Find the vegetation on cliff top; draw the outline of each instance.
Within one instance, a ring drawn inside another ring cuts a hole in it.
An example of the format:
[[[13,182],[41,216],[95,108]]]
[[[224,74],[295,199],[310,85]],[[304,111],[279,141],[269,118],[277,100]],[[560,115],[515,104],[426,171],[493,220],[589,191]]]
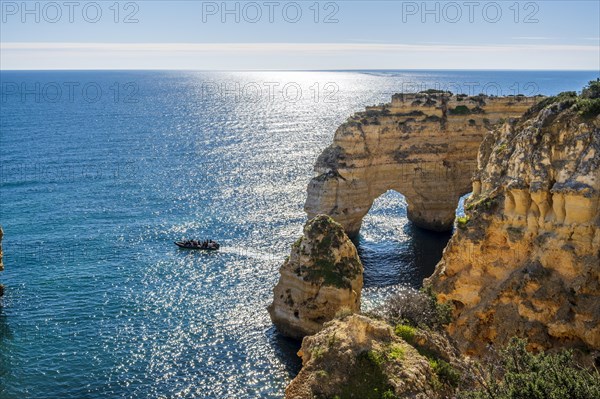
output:
[[[468,115],[472,112],[470,110],[467,106],[461,105],[460,105],[456,107],[448,110],[448,113],[451,115]]]
[[[548,97],[538,103],[532,107],[524,114],[523,118],[526,119],[530,118],[538,113],[542,110],[550,107],[556,104],[562,104],[562,108],[572,107],[576,110],[579,116],[585,119],[596,118],[600,113],[600,80],[591,81],[583,89],[580,95],[573,91],[562,92],[555,96]]]
[[[475,210],[482,211],[489,211],[494,209],[496,205],[498,205],[496,197],[484,196],[477,198],[472,196],[468,198],[464,208],[467,211],[471,211]],[[499,146],[501,152],[502,151],[503,145]]]
[[[479,388],[458,395],[462,399],[556,399],[568,398],[573,399],[589,399],[600,398],[600,373],[597,369],[591,370],[579,367],[574,363],[572,353],[566,350],[555,354],[534,354],[527,351],[527,341],[513,338],[507,347],[500,351],[499,356],[491,356],[488,360],[476,365],[473,371],[479,383]]]
[[[449,319],[449,309],[441,308],[432,289],[428,287],[421,291],[412,290],[390,298],[384,306],[373,313],[390,324],[398,322],[393,332],[426,359],[433,374],[430,383],[436,398],[479,399],[592,399],[600,398],[600,374],[597,369],[585,369],[576,364],[570,351],[563,351],[556,353],[532,353],[527,350],[527,341],[514,338],[508,346],[498,352],[490,349],[490,355],[483,360],[466,363],[445,358],[452,352],[435,342],[441,336],[428,328],[441,328]],[[352,367],[342,366],[348,374],[333,397],[340,399],[360,397],[378,399],[397,398],[391,383],[399,371],[395,365],[401,365],[410,355],[410,347],[383,339],[371,342],[370,349],[358,352],[353,359]],[[317,347],[312,356],[316,359],[323,359],[328,352],[327,362],[322,361],[316,374],[321,380],[329,378],[332,371],[337,369],[337,340],[334,334],[328,338],[329,348]]]
[[[386,398],[397,398],[393,393],[393,389],[389,383],[388,379],[382,370],[383,362],[382,355],[375,351],[361,352],[356,359],[356,367],[352,368],[352,373],[347,380],[350,383],[342,385],[340,394],[333,397],[338,399],[351,398],[377,399]]]
[[[394,333],[417,350],[419,354],[427,359],[434,374],[431,382],[435,392],[451,392],[458,386],[463,378],[461,372],[443,358],[450,355],[433,342],[444,336],[443,327],[451,321],[451,309],[449,305],[439,303],[435,293],[429,285],[419,291],[413,290],[407,290],[390,297],[383,306],[373,312],[375,316],[383,319],[391,325],[395,325]]]
[[[445,94],[452,95],[452,93],[451,91],[447,91],[436,89],[429,89],[421,91],[418,93],[429,94]]]
[[[333,250],[338,250],[348,239],[342,226],[326,215],[318,215],[307,223],[304,230],[304,237],[296,241],[293,246],[294,250],[302,252],[306,250],[311,262],[311,266],[298,268],[297,273],[303,276],[303,280],[341,288],[351,288],[351,279],[355,278],[361,271],[362,266],[357,257],[345,256],[337,260]]]

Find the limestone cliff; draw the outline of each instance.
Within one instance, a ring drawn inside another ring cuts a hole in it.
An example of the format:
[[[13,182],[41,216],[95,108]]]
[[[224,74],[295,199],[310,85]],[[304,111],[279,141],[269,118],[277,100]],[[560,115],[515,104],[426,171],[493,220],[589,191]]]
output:
[[[473,182],[473,192],[466,204],[466,217],[458,220],[458,227],[433,275],[429,280],[443,301],[450,301],[455,307],[455,320],[449,327],[449,332],[467,353],[482,354],[488,343],[504,344],[513,335],[528,337],[533,348],[574,347],[585,349],[600,349],[600,118],[600,100],[585,99],[569,93],[542,101],[519,120],[506,124],[486,136],[479,151],[478,171]]]
[[[328,214],[341,224],[349,235],[357,235],[363,219],[377,197],[389,190],[395,190],[405,195],[408,205],[408,217],[414,223],[429,230],[451,230],[459,197],[471,191],[471,176],[476,169],[477,151],[485,133],[496,123],[503,118],[520,116],[539,99],[520,96],[499,97],[455,95],[444,92],[428,92],[415,94],[395,94],[390,104],[367,108],[366,112],[357,113],[337,129],[333,142],[319,157],[315,166],[316,175],[309,184],[305,209],[310,219],[318,214]]]
[[[391,326],[382,321],[375,320],[361,315],[354,315],[328,322],[322,331],[315,335],[304,338],[299,354],[302,358],[303,368],[286,389],[286,399],[347,398],[410,398],[433,399],[444,397],[452,391],[441,381],[438,374],[445,376],[449,373],[440,373],[435,351],[420,347],[422,353],[395,333]],[[425,334],[434,334],[421,331],[418,340],[426,342]]]
[[[320,215],[306,223],[302,237],[294,243],[290,256],[280,268],[280,279],[274,290],[274,300],[268,309],[272,320],[280,332],[294,338],[301,338],[315,333],[321,329],[324,322],[331,320],[342,309],[353,312],[360,311],[360,299],[363,283],[363,268],[354,245],[347,236],[341,226],[328,216]]]

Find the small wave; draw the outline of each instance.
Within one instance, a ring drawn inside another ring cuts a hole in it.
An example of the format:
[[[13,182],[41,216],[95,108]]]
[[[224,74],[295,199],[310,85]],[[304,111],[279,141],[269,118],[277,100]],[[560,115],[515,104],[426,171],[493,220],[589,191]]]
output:
[[[283,260],[284,256],[274,253],[263,250],[237,246],[231,247],[222,247],[219,251],[223,253],[232,254],[253,259],[265,261],[278,261]]]

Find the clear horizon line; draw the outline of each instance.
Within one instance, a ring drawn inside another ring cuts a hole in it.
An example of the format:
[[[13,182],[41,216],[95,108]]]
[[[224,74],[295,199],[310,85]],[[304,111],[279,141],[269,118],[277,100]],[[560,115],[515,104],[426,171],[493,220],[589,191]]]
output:
[[[540,72],[597,72],[600,79],[600,71],[593,69],[557,69],[553,68],[545,69],[534,68],[528,69],[494,68],[480,68],[476,69],[454,68],[379,68],[375,69],[371,68],[339,69],[282,69],[278,68],[274,69],[266,69],[262,68],[252,69],[215,69],[165,68],[76,68],[69,69],[63,68],[57,68],[53,69],[45,68],[36,69],[32,68],[12,69],[6,69],[0,68],[0,73],[5,72],[89,72],[99,71],[118,72],[185,72],[372,72],[402,72],[421,71],[442,72],[446,71],[451,72]]]

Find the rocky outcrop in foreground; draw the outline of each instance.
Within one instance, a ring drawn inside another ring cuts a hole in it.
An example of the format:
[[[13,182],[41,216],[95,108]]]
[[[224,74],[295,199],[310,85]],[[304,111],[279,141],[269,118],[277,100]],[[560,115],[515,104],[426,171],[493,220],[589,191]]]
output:
[[[397,334],[387,323],[359,315],[352,315],[341,319],[337,319],[326,324],[324,329],[317,334],[304,339],[299,354],[302,358],[303,368],[286,389],[286,399],[346,398],[410,398],[433,399],[445,397],[452,390],[443,379],[456,373],[452,367],[439,358],[440,355],[447,357],[448,361],[453,361],[454,355],[443,350],[444,346],[431,337],[435,334],[404,326],[408,332]],[[440,364],[445,364],[444,372],[440,372]],[[399,335],[403,335],[414,344],[409,343]]]
[[[457,228],[434,274],[429,280],[441,300],[451,302],[455,309],[455,319],[448,330],[467,354],[483,354],[488,343],[505,344],[512,335],[527,337],[532,348],[574,347],[587,351],[600,349],[600,117],[600,99],[581,98],[571,93],[545,100],[515,123],[508,123],[486,136],[479,152],[479,170],[473,182],[473,193],[466,203],[466,217],[458,219]]]
[[[354,245],[347,236],[341,226],[328,216],[319,215],[305,224],[303,236],[294,243],[289,257],[280,268],[280,279],[274,290],[274,300],[268,309],[273,322],[282,334],[295,338],[299,338],[316,333],[322,328],[323,323],[332,319],[341,310],[355,312],[360,311],[360,300],[363,283],[363,268]]]
[[[363,218],[368,212],[376,198],[389,190],[395,190],[405,195],[408,206],[408,218],[420,227],[438,231],[451,230],[459,197],[471,191],[471,177],[476,168],[478,148],[485,134],[501,119],[520,116],[539,99],[520,96],[499,97],[455,95],[445,92],[430,91],[416,94],[395,94],[390,104],[367,108],[366,112],[357,113],[337,129],[333,142],[319,157],[315,165],[316,176],[310,181],[305,209],[310,219],[318,214],[328,214],[341,224],[350,236],[358,234]]]

